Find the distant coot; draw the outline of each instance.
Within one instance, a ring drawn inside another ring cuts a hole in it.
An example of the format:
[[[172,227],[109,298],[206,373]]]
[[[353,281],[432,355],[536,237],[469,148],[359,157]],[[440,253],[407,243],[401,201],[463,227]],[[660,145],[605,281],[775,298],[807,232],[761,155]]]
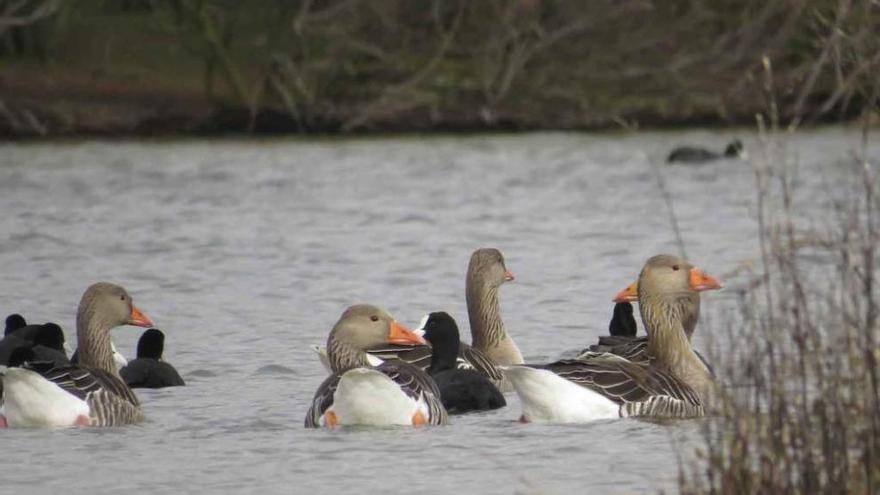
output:
[[[722,153],[707,149],[698,147],[685,146],[676,148],[668,155],[667,162],[692,163],[692,164],[712,161],[724,158],[744,157],[744,148],[742,142],[738,139],[729,143]]]

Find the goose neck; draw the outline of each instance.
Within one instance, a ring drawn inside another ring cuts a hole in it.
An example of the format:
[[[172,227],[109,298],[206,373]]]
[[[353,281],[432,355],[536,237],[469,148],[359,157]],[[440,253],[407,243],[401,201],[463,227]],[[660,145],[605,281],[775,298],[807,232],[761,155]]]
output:
[[[496,346],[507,336],[500,314],[500,304],[498,294],[498,288],[487,284],[477,284],[469,283],[467,288],[466,295],[469,319],[472,336],[472,345],[481,350]]]
[[[351,369],[362,367],[368,367],[369,365],[365,352],[341,341],[331,337],[327,345],[328,359],[331,365],[331,368],[334,373],[343,373]]]
[[[77,315],[77,335],[80,365],[103,370],[118,375],[113,355],[110,332],[115,325],[100,313],[93,305],[87,302],[80,306]]]
[[[691,382],[708,376],[708,371],[694,352],[682,322],[684,306],[678,299],[670,301],[659,298],[640,298],[640,312],[649,337],[648,350],[649,354],[653,356],[655,365],[667,369],[683,380]]]

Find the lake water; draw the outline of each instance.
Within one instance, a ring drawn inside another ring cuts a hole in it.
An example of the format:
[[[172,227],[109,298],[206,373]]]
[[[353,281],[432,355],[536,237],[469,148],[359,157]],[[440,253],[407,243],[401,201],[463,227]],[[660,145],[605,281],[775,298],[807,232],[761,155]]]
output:
[[[0,313],[20,312],[34,322],[57,321],[74,341],[74,313],[83,289],[96,280],[114,281],[128,288],[138,306],[166,332],[166,359],[178,368],[188,387],[139,392],[148,420],[142,425],[115,429],[0,430],[4,453],[0,489],[3,493],[119,493],[137,491],[196,493],[346,493],[357,492],[458,493],[651,493],[676,491],[676,447],[689,452],[698,444],[699,420],[663,424],[627,419],[576,426],[518,424],[519,404],[512,394],[507,409],[453,418],[451,426],[416,429],[305,430],[302,424],[313,393],[326,374],[308,346],[322,342],[345,307],[362,301],[381,305],[411,328],[429,311],[450,310],[468,336],[463,287],[470,253],[478,247],[499,247],[517,279],[501,288],[503,319],[529,362],[544,361],[587,344],[606,332],[612,296],[634,279],[647,256],[678,250],[654,170],[658,166],[680,222],[689,258],[710,273],[722,277],[758,255],[754,175],[748,162],[724,161],[701,166],[668,166],[662,161],[673,144],[690,143],[721,149],[730,137],[739,136],[754,157],[758,140],[746,130],[630,134],[537,134],[324,140],[84,142],[0,145]],[[836,128],[797,134],[790,140],[800,211],[821,213],[852,176],[851,153],[858,148],[858,131]],[[119,349],[131,358],[141,329],[126,326],[113,331]],[[720,315],[733,296],[725,291],[704,295],[704,316]],[[730,288],[744,282],[735,276],[722,281]]]

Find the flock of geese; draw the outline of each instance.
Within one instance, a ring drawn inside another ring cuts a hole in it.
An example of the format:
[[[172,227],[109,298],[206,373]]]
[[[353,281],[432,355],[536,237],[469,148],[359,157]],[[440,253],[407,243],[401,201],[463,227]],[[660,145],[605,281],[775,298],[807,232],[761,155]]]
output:
[[[679,257],[660,254],[647,260],[636,281],[616,295],[610,334],[572,358],[544,364],[524,364],[522,354],[500,318],[499,288],[514,278],[498,249],[482,248],[472,254],[467,272],[466,295],[472,345],[461,342],[457,322],[446,312],[429,313],[415,331],[402,326],[385,309],[362,303],[346,309],[330,331],[325,347],[314,347],[330,373],[317,389],[305,419],[306,428],[332,428],[343,425],[442,425],[448,423],[449,415],[506,407],[505,393],[516,392],[522,404],[522,422],[581,423],[605,418],[634,417],[690,418],[704,415],[713,399],[715,383],[712,369],[690,344],[699,316],[701,291],[721,288],[719,282]],[[132,372],[118,371],[109,332],[118,325],[153,326],[152,321],[134,305],[126,289],[110,283],[97,283],[86,289],[76,313],[78,363],[64,362],[42,348],[63,349],[63,332],[41,325],[30,345],[20,345],[3,357],[3,342],[12,337],[26,340],[25,328],[8,329],[25,321],[7,321],[7,336],[0,344],[0,354],[8,366],[2,376],[1,427],[117,426],[143,421],[143,412],[131,387],[148,382],[151,366],[143,365]],[[162,333],[150,328],[138,344],[138,354],[150,355],[151,362],[161,362]],[[647,336],[636,336],[633,303],[637,302]]]

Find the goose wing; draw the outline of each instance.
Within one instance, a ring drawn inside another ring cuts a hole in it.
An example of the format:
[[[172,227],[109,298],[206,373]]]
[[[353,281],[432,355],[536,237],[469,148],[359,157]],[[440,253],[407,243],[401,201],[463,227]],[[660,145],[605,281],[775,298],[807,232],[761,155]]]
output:
[[[503,373],[497,368],[496,363],[483,352],[473,347],[462,342],[460,345],[457,369],[472,369],[492,380],[500,383],[503,379]]]
[[[143,418],[138,398],[134,393],[118,376],[102,370],[73,365],[56,367],[50,362],[30,362],[27,368],[38,373],[45,379],[55,384],[72,395],[84,401],[89,405],[93,426],[112,426],[140,422]]]
[[[384,344],[367,350],[368,354],[379,358],[384,362],[396,360],[407,363],[424,371],[430,367],[432,359],[432,348],[428,345],[406,345]]]
[[[624,358],[635,363],[648,364],[651,359],[648,353],[648,339],[644,336],[639,337],[621,336],[600,336],[598,344],[592,345],[583,351],[576,359],[590,353],[610,353]]]
[[[547,369],[573,382],[591,389],[620,404],[622,416],[688,417],[704,415],[703,404],[695,391],[668,372],[629,361],[619,356],[606,353],[586,353],[575,359],[562,360],[538,367]]]
[[[638,337],[620,336],[600,336],[599,342],[582,351],[575,359],[579,359],[585,355],[599,353],[609,353],[622,357],[627,360],[639,364],[648,365],[652,361],[652,357],[648,351],[648,338],[645,336]],[[694,348],[695,353],[713,377],[715,376],[714,369],[704,356]]]
[[[432,348],[428,345],[401,345],[387,344],[367,350],[368,354],[380,358],[383,362],[392,361],[399,361],[407,363],[424,371],[428,370],[432,361]],[[460,347],[457,362],[457,369],[474,369],[488,378],[499,382],[503,379],[503,375],[494,362],[484,353],[464,343],[460,343]]]

